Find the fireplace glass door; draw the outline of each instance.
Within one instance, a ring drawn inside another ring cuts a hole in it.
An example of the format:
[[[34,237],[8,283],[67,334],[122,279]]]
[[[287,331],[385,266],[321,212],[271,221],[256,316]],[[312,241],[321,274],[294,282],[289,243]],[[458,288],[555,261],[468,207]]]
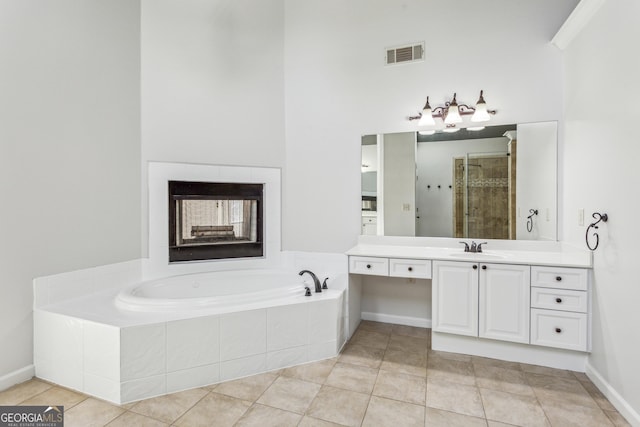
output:
[[[171,181],[169,188],[170,197],[169,206],[170,231],[169,236],[169,262],[229,258],[254,257],[263,255],[262,238],[262,184],[244,184],[185,182]]]

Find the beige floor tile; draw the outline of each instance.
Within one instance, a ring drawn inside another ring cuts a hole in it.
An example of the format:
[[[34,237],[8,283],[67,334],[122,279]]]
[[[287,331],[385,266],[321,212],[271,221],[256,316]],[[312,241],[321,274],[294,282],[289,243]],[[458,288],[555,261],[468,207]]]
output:
[[[380,367],[380,369],[392,372],[396,372],[425,377],[427,373],[427,357],[425,353],[407,353],[402,351],[392,350],[387,350],[384,355],[383,361]]]
[[[399,335],[395,335],[391,334],[387,348],[389,350],[395,350],[409,352],[413,352],[417,353],[424,352],[426,353],[428,349],[427,344],[427,338],[418,338],[410,336]]]
[[[295,378],[320,384],[324,383],[331,372],[336,362],[336,358],[327,360],[311,363],[301,365],[288,368],[282,370],[281,375],[283,376]]]
[[[550,425],[541,406],[538,403],[535,397],[525,396],[498,391],[485,389],[480,389],[487,420],[491,420],[519,426],[548,426]]]
[[[346,363],[374,368],[379,368],[383,358],[385,351],[384,349],[375,348],[354,344],[349,344],[343,351],[337,360],[342,363]]]
[[[360,426],[366,411],[370,396],[365,394],[331,387],[324,385],[307,411],[307,415],[315,418],[347,426]]]
[[[131,408],[131,411],[168,423],[172,423],[176,420],[192,407],[209,392],[205,389],[197,388],[180,392],[143,400],[139,402]]]
[[[573,404],[588,407],[599,408],[595,401],[584,388],[581,383],[572,377],[571,379],[562,377],[554,377],[546,375],[527,373],[526,377],[529,384],[533,389],[540,403],[545,403],[562,402],[566,404]]]
[[[468,362],[472,362],[472,356],[462,354],[447,352],[432,350],[428,350],[428,357],[430,358],[437,357],[441,358],[461,361]]]
[[[485,419],[443,410],[427,407],[425,414],[425,427],[487,427],[487,423]]]
[[[307,416],[304,416],[300,423],[297,427],[343,427],[339,424],[336,424],[328,421],[322,420]]]
[[[607,410],[604,411],[607,416],[616,427],[632,427],[629,423],[619,412],[615,411],[606,411]]]
[[[428,378],[427,381],[426,406],[481,418],[485,417],[481,398],[477,387]]]
[[[583,372],[578,372],[572,371],[573,374],[576,379],[582,383],[587,382],[587,383],[591,383],[592,382],[590,378]]]
[[[407,402],[415,404],[424,405],[426,397],[426,378],[399,373],[389,372],[380,370],[372,394],[378,396]]]
[[[15,385],[4,391],[0,392],[0,405],[16,405],[41,393],[53,387],[53,385],[34,378],[28,381]]]
[[[375,396],[372,396],[369,403],[362,425],[364,427],[395,427],[399,426],[408,427],[424,427],[425,407],[421,405],[416,405]]]
[[[218,385],[213,391],[217,393],[223,394],[240,399],[250,401],[256,401],[264,392],[276,379],[277,375],[266,373],[243,378],[218,384]]]
[[[213,425],[217,427],[233,426],[246,412],[251,407],[252,403],[250,402],[220,394],[214,393],[209,393],[174,423],[175,426],[194,427],[209,427]]]
[[[495,421],[489,420],[487,420],[487,423],[488,427],[512,427],[515,425],[511,424],[503,423]]]
[[[473,365],[471,362],[457,360],[435,356],[428,357],[427,370],[427,378],[439,379],[451,382],[468,385],[476,385],[476,380]]]
[[[484,388],[527,396],[535,397],[533,390],[528,384],[525,374],[521,371],[511,369],[507,369],[492,365],[474,364],[474,369],[476,376],[476,383],[480,388]]]
[[[475,356],[471,356],[471,360],[474,365],[481,365],[486,366],[484,365],[499,367],[505,369],[509,369],[518,371],[522,371],[521,364],[517,362],[505,361],[497,359]]]
[[[60,387],[54,386],[37,395],[30,398],[20,403],[23,405],[36,405],[59,406],[64,406],[65,412],[77,404],[89,397],[86,395]]]
[[[521,370],[530,373],[545,375],[561,378],[576,379],[572,371],[558,369],[540,366],[527,364],[520,364]]]
[[[601,409],[596,407],[585,407],[568,404],[564,402],[542,402],[541,404],[550,422],[553,427],[613,427],[614,425]]]
[[[302,415],[309,406],[317,394],[321,387],[319,384],[288,377],[281,376],[264,392],[257,402],[258,403],[276,408],[298,413]]]
[[[382,349],[386,349],[389,339],[389,335],[378,332],[363,330],[358,329],[355,333],[351,339],[349,343],[354,344],[361,345],[374,348]]]
[[[392,332],[393,324],[379,322],[362,320],[358,328],[360,330],[364,330],[382,333],[388,335]]]
[[[410,326],[402,325],[393,325],[392,334],[398,335],[402,335],[407,336],[428,339],[431,335],[431,329]]]
[[[120,415],[125,412],[125,410],[109,403],[90,397],[75,406],[64,413],[64,422],[65,426],[70,427],[76,426],[81,427],[100,427],[105,425]]]
[[[109,427],[164,427],[169,426],[169,424],[132,412],[127,411],[106,425]]]
[[[617,411],[616,409],[602,393],[591,381],[587,382],[580,381],[581,384],[601,409],[609,411]]]
[[[287,411],[258,404],[254,404],[237,423],[235,426],[242,427],[249,427],[253,426],[258,427],[296,427],[301,419],[302,415]]]
[[[337,363],[328,377],[325,384],[333,387],[350,390],[358,392],[370,394],[375,384],[378,373],[378,370],[362,366],[341,363]]]

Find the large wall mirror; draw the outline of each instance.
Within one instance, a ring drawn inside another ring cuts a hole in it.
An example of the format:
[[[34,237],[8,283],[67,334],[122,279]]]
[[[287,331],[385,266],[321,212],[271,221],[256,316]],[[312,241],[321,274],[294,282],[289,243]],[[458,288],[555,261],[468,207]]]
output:
[[[362,137],[362,235],[443,237],[484,239],[557,240],[557,122],[541,122],[487,127],[478,131],[461,129],[454,133],[441,132],[429,135],[412,132],[366,135]]]

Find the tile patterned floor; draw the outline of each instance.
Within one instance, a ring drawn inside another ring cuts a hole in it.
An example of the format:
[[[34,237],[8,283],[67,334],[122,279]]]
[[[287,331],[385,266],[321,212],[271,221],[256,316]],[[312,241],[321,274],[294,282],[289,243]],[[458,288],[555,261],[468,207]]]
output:
[[[155,398],[118,406],[36,379],[20,384],[0,393],[0,405],[29,404],[60,404],[65,406],[65,426],[128,426],[236,426],[319,427],[342,426],[444,427],[559,426],[630,426],[583,373],[572,372],[472,356],[430,350],[430,329],[363,321],[343,352],[336,358]]]

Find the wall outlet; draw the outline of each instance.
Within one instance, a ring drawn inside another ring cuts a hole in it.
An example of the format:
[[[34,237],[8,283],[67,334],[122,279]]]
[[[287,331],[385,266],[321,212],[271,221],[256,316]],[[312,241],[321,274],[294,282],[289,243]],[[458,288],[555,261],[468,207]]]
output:
[[[578,226],[584,226],[584,208],[580,208],[579,210],[578,208]]]

